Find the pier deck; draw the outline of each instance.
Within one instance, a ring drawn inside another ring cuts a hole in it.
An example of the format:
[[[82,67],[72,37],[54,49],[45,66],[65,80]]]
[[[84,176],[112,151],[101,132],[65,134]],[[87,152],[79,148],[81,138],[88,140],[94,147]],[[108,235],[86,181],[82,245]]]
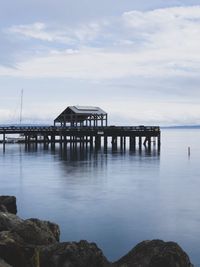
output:
[[[103,140],[104,147],[107,147],[108,139],[111,140],[112,148],[117,147],[118,142],[119,138],[121,147],[126,145],[127,137],[129,140],[130,149],[134,149],[138,145],[140,149],[143,145],[151,149],[151,143],[153,142],[157,144],[158,150],[160,147],[160,127],[156,126],[114,126],[92,127],[84,126],[80,127],[46,126],[2,126],[0,129],[0,133],[3,137],[2,141],[5,146],[7,137],[14,134],[19,134],[24,136],[24,143],[35,143],[39,142],[55,144],[57,142],[64,144],[71,143],[90,144],[91,146],[95,145],[95,147],[101,147],[101,143]]]

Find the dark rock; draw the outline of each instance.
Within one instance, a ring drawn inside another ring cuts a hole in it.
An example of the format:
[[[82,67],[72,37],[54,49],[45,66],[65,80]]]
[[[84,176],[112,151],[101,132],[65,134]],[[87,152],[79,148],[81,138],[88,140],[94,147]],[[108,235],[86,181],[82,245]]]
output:
[[[16,215],[10,213],[0,212],[0,231],[12,230],[14,228],[20,224],[23,223],[23,220]]]
[[[60,237],[60,229],[58,225],[54,223],[47,221],[43,221],[38,219],[32,218],[27,220],[28,221],[30,221],[37,225],[42,231],[51,232],[55,238],[56,241],[59,241]]]
[[[56,244],[43,248],[40,254],[40,267],[107,267],[111,265],[104,256],[102,252],[95,243],[89,243],[86,241],[81,241],[79,242],[69,242]]]
[[[39,252],[37,247],[25,244],[22,238],[17,234],[13,232],[9,231],[2,231],[4,232],[0,232],[0,257],[8,263],[14,267],[39,267]]]
[[[13,214],[0,212],[0,231],[7,231],[9,230],[16,233],[23,239],[24,243],[30,244],[33,245],[46,245],[54,243],[58,241],[59,239],[59,232],[60,234],[59,226],[56,224],[51,223],[46,221],[41,221],[37,219],[23,220],[21,219],[17,216]]]
[[[4,260],[0,259],[0,267],[13,267],[11,265],[7,264]]]
[[[165,242],[161,240],[154,240],[150,241],[144,241],[140,243],[132,250],[126,255],[120,259],[120,260],[113,264],[113,266],[118,267],[191,267],[193,266],[190,262],[189,258],[185,252],[181,249],[179,245],[173,242]]]
[[[7,208],[5,208],[7,207],[2,204],[0,204],[0,212],[8,212]]]
[[[41,228],[37,225],[39,225],[39,221],[38,224],[37,224],[30,220],[25,220],[20,224],[16,225],[16,227],[12,229],[12,231],[18,234],[24,241],[26,243],[33,245],[48,245],[57,242],[57,241],[54,235],[50,229],[46,226]],[[41,220],[40,224],[43,225],[43,223]]]
[[[58,225],[45,221],[41,221],[37,219],[23,220],[17,216],[13,214],[0,212],[0,257],[10,264],[14,267],[39,267],[39,252],[41,246],[46,246],[51,244],[56,243],[59,238],[60,231]]]
[[[17,212],[16,197],[12,196],[0,196],[0,211],[6,212],[4,211],[11,213],[16,214]]]

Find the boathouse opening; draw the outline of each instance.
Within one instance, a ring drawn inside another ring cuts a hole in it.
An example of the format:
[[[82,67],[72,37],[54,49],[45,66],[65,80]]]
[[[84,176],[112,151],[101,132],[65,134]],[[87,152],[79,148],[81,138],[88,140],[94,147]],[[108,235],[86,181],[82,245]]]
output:
[[[107,120],[108,116],[106,112],[105,111],[98,107],[88,106],[68,106],[54,121],[54,126],[59,126],[66,127],[64,126],[79,127],[77,126],[84,127],[82,126],[92,127],[107,126]]]

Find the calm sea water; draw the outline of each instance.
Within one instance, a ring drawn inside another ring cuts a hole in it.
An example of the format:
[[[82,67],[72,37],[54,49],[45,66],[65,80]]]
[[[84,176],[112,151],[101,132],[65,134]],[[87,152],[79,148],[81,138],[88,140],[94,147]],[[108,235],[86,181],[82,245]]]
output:
[[[56,222],[61,226],[61,239],[67,241],[84,239],[96,242],[110,260],[116,260],[127,252],[140,241],[148,239],[162,239],[167,241],[172,240],[178,242],[189,255],[195,266],[200,266],[200,137],[200,130],[162,130],[162,144],[160,154],[154,149],[150,154],[146,151],[131,153],[127,150],[124,154],[120,151],[113,153],[109,148],[106,154],[104,151],[79,153],[75,154],[57,148],[53,151],[42,146],[26,150],[24,145],[7,145],[5,155],[0,145],[0,195],[16,195],[18,204],[18,214],[24,218],[35,217]],[[189,159],[187,151],[189,145],[191,149],[191,155]]]

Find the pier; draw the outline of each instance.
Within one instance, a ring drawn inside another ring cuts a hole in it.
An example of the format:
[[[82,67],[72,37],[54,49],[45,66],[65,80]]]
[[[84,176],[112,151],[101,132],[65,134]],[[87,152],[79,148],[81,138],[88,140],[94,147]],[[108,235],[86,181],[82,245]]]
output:
[[[4,145],[7,143],[7,137],[11,135],[18,134],[24,138],[16,140],[16,142],[28,144],[33,143],[44,143],[54,145],[55,143],[59,143],[62,145],[68,145],[75,146],[79,145],[84,147],[89,145],[92,147],[99,148],[102,146],[106,149],[109,141],[113,149],[119,147],[125,149],[128,142],[129,149],[134,150],[137,146],[140,150],[144,146],[151,149],[152,144],[159,149],[161,144],[160,135],[160,128],[157,126],[115,126],[93,127],[74,127],[40,126],[9,126],[7,127],[0,127],[0,133],[3,137],[2,141]]]
[[[2,141],[4,149],[6,144],[11,136],[18,134],[20,138],[13,139],[13,142],[24,143],[27,145],[40,143],[54,147],[57,142],[62,146],[65,146],[86,148],[88,147],[98,149],[102,147],[106,150],[109,145],[114,149],[119,148],[125,150],[128,145],[130,150],[134,150],[137,148],[142,149],[142,147],[148,148],[150,150],[153,144],[159,151],[161,143],[161,135],[159,126],[108,126],[107,113],[98,107],[88,107],[72,106],[65,109],[54,121],[54,125],[50,126],[4,126],[0,127],[0,135],[3,136]]]

